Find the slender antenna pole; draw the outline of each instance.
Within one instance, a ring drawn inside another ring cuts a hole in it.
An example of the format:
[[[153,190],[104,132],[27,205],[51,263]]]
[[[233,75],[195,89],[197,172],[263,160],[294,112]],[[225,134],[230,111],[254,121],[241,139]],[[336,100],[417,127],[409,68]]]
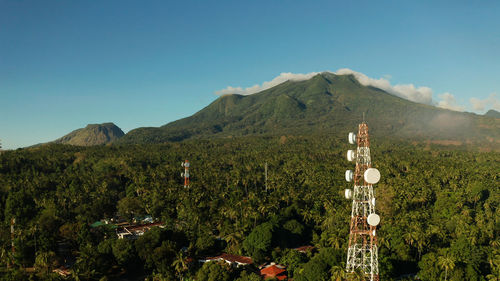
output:
[[[267,193],[268,190],[267,180],[268,178],[268,164],[266,161],[265,166],[265,187]]]
[[[184,167],[184,173],[181,173],[181,177],[184,177],[184,187],[187,188],[189,187],[189,181],[190,177],[189,170],[190,165],[188,160],[186,158],[185,162],[181,162],[181,166]]]
[[[14,242],[15,236],[15,225],[16,219],[13,217],[11,220],[11,250],[14,255],[15,251],[15,246]]]

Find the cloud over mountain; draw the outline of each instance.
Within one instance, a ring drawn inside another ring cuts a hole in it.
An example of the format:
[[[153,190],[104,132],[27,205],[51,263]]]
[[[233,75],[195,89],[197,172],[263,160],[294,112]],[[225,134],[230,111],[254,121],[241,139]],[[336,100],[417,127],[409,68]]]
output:
[[[500,99],[498,99],[496,93],[491,93],[488,98],[481,100],[476,98],[472,98],[469,100],[471,104],[473,109],[479,111],[484,111],[487,107],[492,109],[499,110],[500,110]]]
[[[442,100],[437,103],[437,106],[442,108],[457,111],[464,111],[466,107],[462,106],[458,105],[458,104],[454,96],[451,94],[447,92],[439,95],[437,96]]]
[[[353,74],[357,80],[364,86],[372,86],[383,90],[394,95],[401,97],[414,102],[426,104],[432,104],[432,89],[428,87],[416,87],[412,84],[399,84],[392,86],[388,80],[384,78],[377,79],[371,78],[364,74],[347,68],[342,68],[333,73],[342,75]]]
[[[340,75],[345,75],[352,74],[363,86],[372,86],[378,88],[405,99],[416,102],[426,104],[432,104],[432,89],[428,87],[416,87],[412,84],[403,84],[391,85],[388,79],[384,78],[377,79],[371,78],[361,72],[357,72],[347,68],[342,68],[335,72],[327,71],[328,72]],[[289,80],[292,81],[303,81],[309,79],[322,72],[313,72],[304,74],[285,72],[287,73],[282,73],[270,81],[266,81],[261,84],[257,84],[246,88],[229,86],[224,89],[215,92],[216,95],[236,94],[245,95],[250,95],[273,87]]]
[[[320,73],[318,72],[313,72],[305,74],[296,74],[288,72],[286,73],[282,73],[270,81],[266,81],[259,85],[257,84],[246,88],[229,86],[224,89],[215,92],[216,95],[237,94],[244,95],[248,95],[252,94],[268,89],[285,82],[289,80],[292,81],[300,81],[307,80]]]
[[[430,87],[422,86],[416,86],[413,84],[400,84],[392,85],[389,80],[391,76],[386,74],[383,78],[377,79],[369,77],[363,73],[346,68],[342,68],[334,72],[330,71],[325,71],[339,75],[353,75],[361,85],[376,87],[394,95],[405,99],[411,101],[424,104],[432,105],[446,109],[457,111],[465,111],[466,107],[458,103],[454,95],[448,92],[443,93],[438,95],[438,100],[433,99],[433,91]],[[245,88],[229,86],[214,93],[217,95],[237,94],[244,95],[250,95],[271,88],[287,81],[303,81],[309,79],[322,72],[312,72],[304,74],[300,73],[296,73],[284,72],[271,80]],[[484,100],[473,98],[469,100],[473,110],[478,111],[482,111],[490,108],[500,110],[500,101],[494,93]]]

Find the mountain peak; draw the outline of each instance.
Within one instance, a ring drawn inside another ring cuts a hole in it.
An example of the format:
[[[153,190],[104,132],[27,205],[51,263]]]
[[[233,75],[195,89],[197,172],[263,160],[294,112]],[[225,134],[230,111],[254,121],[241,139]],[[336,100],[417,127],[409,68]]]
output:
[[[77,129],[66,135],[54,141],[54,143],[58,143],[82,146],[103,145],[114,141],[123,136],[124,132],[117,126],[111,122],[99,124],[89,124],[84,128]]]
[[[500,112],[492,109],[490,109],[485,115],[485,116],[490,117],[496,118],[500,118]]]
[[[365,113],[375,137],[394,137],[417,140],[455,140],[461,143],[481,142],[496,145],[489,140],[500,138],[499,124],[498,120],[489,121],[484,118],[478,118],[475,114],[455,112],[420,103],[416,103],[389,93],[379,88],[362,85],[353,74],[339,75],[329,72],[317,73],[308,80],[290,80],[249,96],[236,94],[222,96],[192,116],[175,121],[158,128],[141,128],[133,130],[118,141],[122,143],[158,142],[175,141],[191,138],[207,138],[267,134],[268,135],[302,135],[317,134],[342,135],[356,127]]]

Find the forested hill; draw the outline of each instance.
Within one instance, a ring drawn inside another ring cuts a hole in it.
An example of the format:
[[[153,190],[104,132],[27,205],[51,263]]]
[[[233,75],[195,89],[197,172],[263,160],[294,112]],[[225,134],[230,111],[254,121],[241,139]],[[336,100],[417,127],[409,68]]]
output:
[[[415,140],[426,140],[457,143],[478,143],[488,146],[500,146],[500,120],[486,116],[452,111],[413,102],[397,97],[379,89],[361,85],[353,75],[337,75],[325,72],[305,81],[288,81],[267,90],[249,96],[235,95],[224,95],[192,116],[173,122],[158,128],[139,128],[131,131],[121,139],[119,143],[155,143],[193,138],[223,137],[264,134],[303,135],[316,133],[342,135],[360,122],[364,113],[372,132],[377,136],[391,136]]]
[[[104,123],[102,124],[90,124],[83,128],[77,129],[66,135],[54,141],[54,143],[68,144],[82,146],[100,145],[109,143],[118,139],[124,135],[123,131],[113,123]]]
[[[500,118],[500,112],[499,112],[495,110],[490,110],[484,115],[486,116],[496,118]]]

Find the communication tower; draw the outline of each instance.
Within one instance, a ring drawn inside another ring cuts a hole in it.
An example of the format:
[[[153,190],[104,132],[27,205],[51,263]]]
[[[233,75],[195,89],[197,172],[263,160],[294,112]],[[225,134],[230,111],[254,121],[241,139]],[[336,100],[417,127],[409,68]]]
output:
[[[376,232],[376,228],[380,221],[380,217],[375,212],[375,199],[373,187],[380,179],[380,172],[376,169],[371,167],[370,147],[368,129],[367,124],[363,121],[359,126],[358,134],[353,133],[349,133],[348,140],[350,144],[357,144],[357,150],[348,150],[347,155],[348,161],[356,161],[355,171],[347,170],[345,176],[347,182],[354,182],[354,189],[345,189],[345,195],[346,199],[352,199],[352,208],[346,270],[348,273],[352,273],[356,270],[359,270],[365,274],[366,280],[375,281],[379,281],[378,262],[378,250]]]
[[[11,247],[12,257],[14,257],[16,249],[15,248],[15,242],[14,244],[15,236],[15,225],[16,221],[14,216],[13,218],[11,218],[10,228],[11,236]],[[13,265],[13,261],[11,260],[7,262],[7,268],[10,268],[12,262]]]
[[[189,181],[190,177],[189,170],[190,165],[188,160],[185,160],[185,162],[181,162],[181,166],[184,167],[184,171],[185,172],[181,173],[181,177],[184,177],[184,188],[190,187],[189,186]]]
[[[268,183],[267,185],[268,177],[268,164],[269,163],[265,162],[265,189],[267,193],[268,189]]]

